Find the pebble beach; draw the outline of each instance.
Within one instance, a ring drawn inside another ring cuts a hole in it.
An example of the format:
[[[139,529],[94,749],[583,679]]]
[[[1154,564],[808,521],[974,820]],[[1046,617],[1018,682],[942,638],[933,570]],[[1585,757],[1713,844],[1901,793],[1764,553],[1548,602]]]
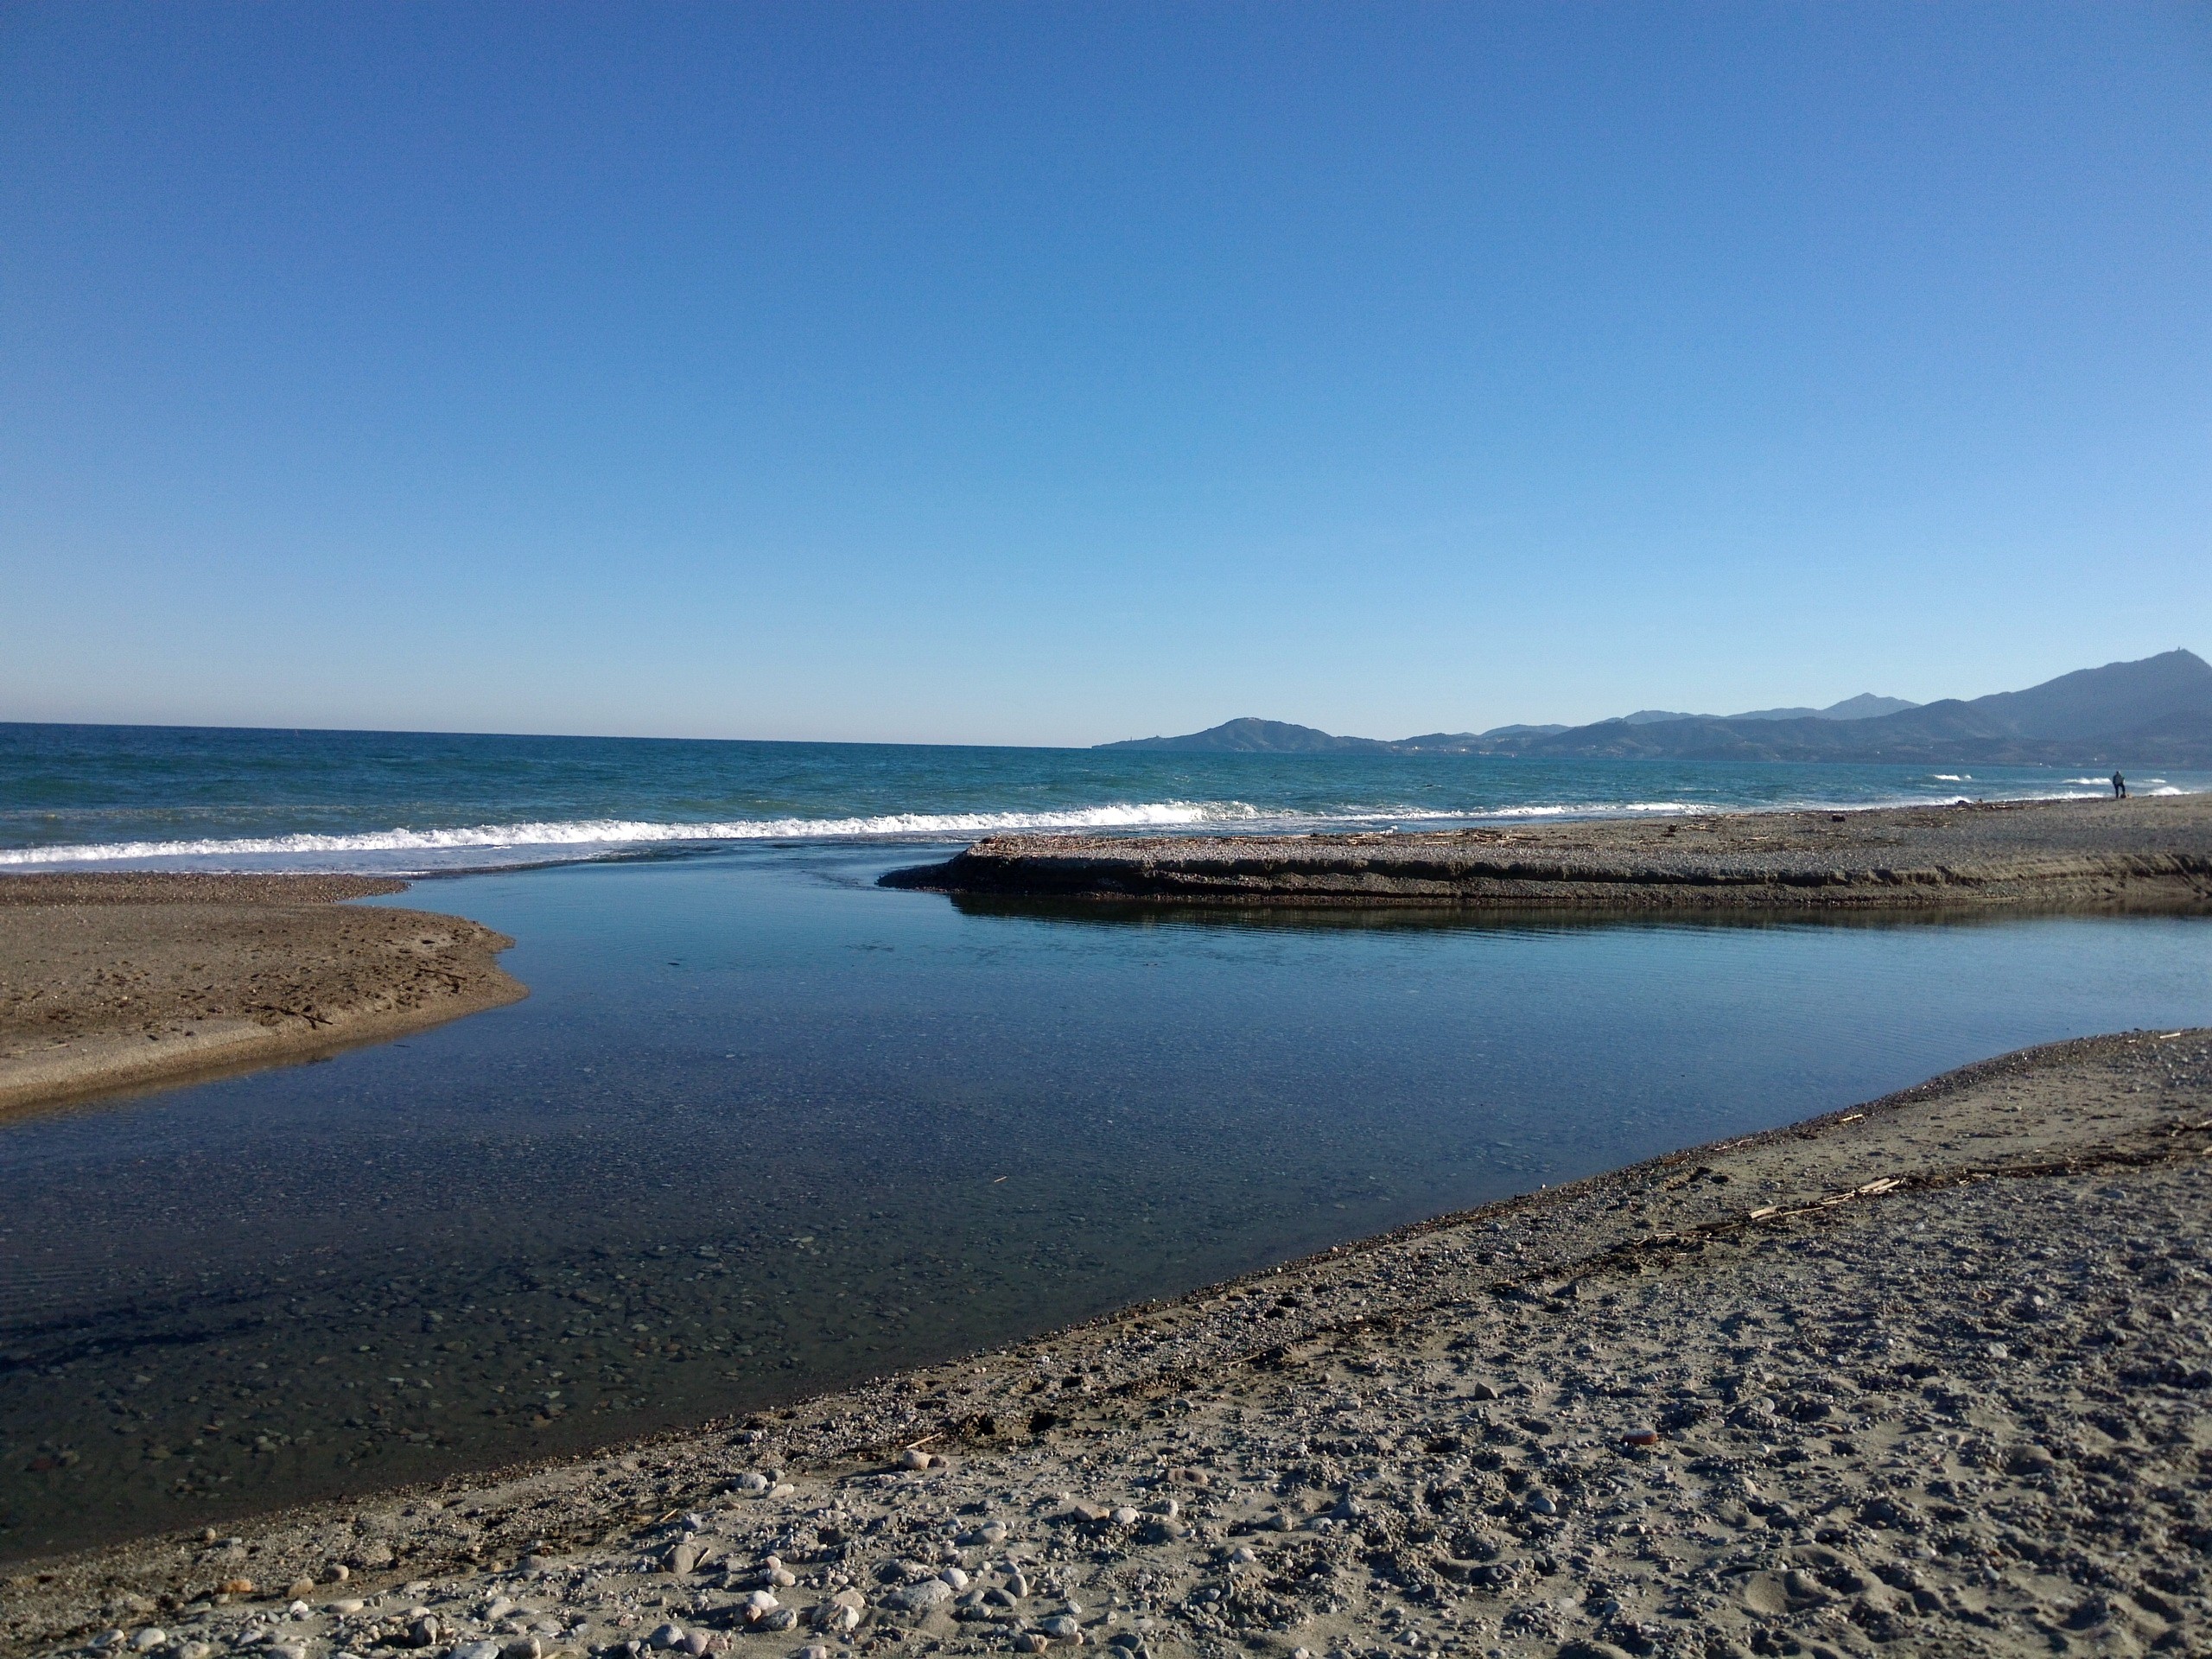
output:
[[[2004,1057],[1859,1108],[1444,1219],[1020,1344],[599,1456],[290,1511],[251,1524],[17,1566],[0,1585],[8,1652],[519,1659],[683,1654],[1008,1653],[1094,1646],[1126,1656],[1665,1656],[2203,1652],[2212,1495],[2212,1033],[2183,1030],[2094,1039]]]

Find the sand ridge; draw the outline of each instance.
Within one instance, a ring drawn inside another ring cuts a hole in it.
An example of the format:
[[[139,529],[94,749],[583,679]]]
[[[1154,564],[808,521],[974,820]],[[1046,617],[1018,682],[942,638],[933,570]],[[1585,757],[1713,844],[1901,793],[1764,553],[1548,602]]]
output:
[[[1027,835],[987,837],[945,863],[893,872],[885,884],[966,895],[1251,905],[1435,906],[1498,911],[1557,909],[1620,912],[1726,911],[1820,912],[2024,909],[2185,913],[2212,912],[2212,794],[2113,801],[2061,800],[1555,822],[1433,832],[1149,837]]]
[[[168,1537],[22,1570],[6,1581],[0,1640],[15,1650],[62,1651],[101,1636],[181,1659],[258,1646],[306,1656],[413,1646],[470,1659],[566,1654],[1000,1652],[1099,1644],[1133,1656],[1466,1654],[1537,1656],[2204,1652],[2212,1596],[2212,1031],[2095,1039],[2003,1057],[1864,1107],[1438,1221],[1025,1344],[601,1457],[291,1512],[221,1536]]]
[[[495,960],[513,941],[472,921],[421,911],[344,906],[336,901],[404,890],[405,882],[358,877],[89,874],[0,877],[0,1115],[82,1099],[116,1089],[168,1084],[219,1071],[301,1059],[357,1042],[388,1038],[518,999],[527,993]]]

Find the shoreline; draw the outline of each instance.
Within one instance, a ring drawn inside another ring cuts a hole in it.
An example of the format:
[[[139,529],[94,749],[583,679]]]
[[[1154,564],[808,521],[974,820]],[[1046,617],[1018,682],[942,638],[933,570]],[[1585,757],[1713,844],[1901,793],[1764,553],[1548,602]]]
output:
[[[499,967],[496,956],[514,942],[470,920],[421,910],[344,906],[342,900],[405,891],[404,880],[361,877],[93,873],[0,876],[0,1118],[318,1057],[360,1044],[387,1039],[520,1000],[528,990]]]
[[[1478,912],[1551,911],[1628,915],[2022,911],[2212,914],[2212,795],[2107,801],[2034,801],[1872,809],[1730,813],[1668,818],[1605,818],[1447,831],[1239,836],[1000,836],[984,838],[946,862],[890,872],[883,885],[974,898],[1319,907],[1433,906]]]
[[[54,1652],[111,1626],[188,1659],[257,1639],[314,1656],[395,1641],[467,1656],[608,1653],[669,1624],[710,1651],[876,1650],[910,1639],[955,1651],[1117,1642],[1128,1654],[1363,1653],[1381,1643],[1484,1654],[2201,1650],[2212,1515],[2201,1471],[2211,1452],[2212,1032],[2092,1038],[1998,1057],[1867,1104],[1433,1221],[1015,1344],[599,1455],[283,1511],[205,1540],[175,1535],[1,1570],[0,1646]]]

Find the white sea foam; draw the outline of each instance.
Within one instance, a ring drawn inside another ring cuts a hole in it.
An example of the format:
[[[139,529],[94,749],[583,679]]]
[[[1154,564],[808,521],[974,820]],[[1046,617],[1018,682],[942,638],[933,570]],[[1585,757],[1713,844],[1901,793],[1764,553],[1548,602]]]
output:
[[[698,822],[601,818],[421,829],[398,827],[367,832],[72,843],[0,849],[0,868],[21,870],[92,866],[213,869],[353,871],[406,874],[601,859],[640,849],[765,842],[956,841],[1010,832],[1161,830],[1294,833],[1344,829],[1465,825],[1503,821],[1616,817],[1765,810],[1862,810],[1897,805],[1964,803],[1967,798],[1902,795],[1876,801],[1728,803],[1674,800],[1553,802],[1437,809],[1348,803],[1332,810],[1265,810],[1241,801],[1170,801],[1118,804],[1035,811],[898,813],[838,818],[785,817]],[[2095,799],[2095,794],[2073,791],[2006,798]],[[2141,793],[2174,796],[2190,791],[2168,785]]]
[[[1599,803],[1576,804],[1533,804],[1501,808],[1478,815],[1485,818],[1666,815],[1717,810],[1714,805],[1671,801]],[[1464,819],[1468,814],[1450,815]]]
[[[528,854],[538,851],[613,849],[654,845],[763,840],[950,837],[1016,830],[1179,827],[1253,819],[1257,811],[1243,803],[1164,802],[1078,808],[1057,812],[913,813],[836,819],[785,818],[693,823],[607,819],[492,824],[427,830],[401,828],[346,835],[298,834],[266,837],[86,843],[0,850],[0,866],[179,860],[481,851]]]
[[[1971,781],[1971,774],[1951,774],[1939,773],[1931,775],[1936,781],[1953,782]]]

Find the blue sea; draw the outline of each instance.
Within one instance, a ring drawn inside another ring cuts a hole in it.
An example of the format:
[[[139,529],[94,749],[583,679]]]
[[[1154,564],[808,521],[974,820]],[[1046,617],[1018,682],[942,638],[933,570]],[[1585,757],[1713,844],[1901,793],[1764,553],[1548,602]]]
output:
[[[754,842],[934,841],[1020,830],[1187,832],[1435,827],[1517,818],[2101,794],[2102,779],[2050,768],[1941,769],[1877,766],[1531,760],[1491,757],[1198,755],[1124,751],[0,724],[0,869],[129,867],[424,873],[730,848]],[[2212,787],[2212,775],[2130,771],[2141,792]]]
[[[525,1001],[335,1058],[0,1122],[0,1556],[20,1556],[619,1442],[1026,1335],[1438,1214],[1866,1099],[2007,1048],[2104,1030],[2212,1023],[2212,931],[2200,918],[2020,918],[1974,921],[1492,922],[1446,914],[960,904],[875,882],[996,827],[1058,825],[1129,830],[1421,825],[1528,817],[2088,793],[2088,780],[2029,769],[1954,776],[1897,768],[1294,757],[15,726],[0,728],[0,863],[16,870],[136,867],[429,872],[391,903],[456,912],[503,931]],[[2149,772],[2139,787],[2197,789],[2212,779]]]

